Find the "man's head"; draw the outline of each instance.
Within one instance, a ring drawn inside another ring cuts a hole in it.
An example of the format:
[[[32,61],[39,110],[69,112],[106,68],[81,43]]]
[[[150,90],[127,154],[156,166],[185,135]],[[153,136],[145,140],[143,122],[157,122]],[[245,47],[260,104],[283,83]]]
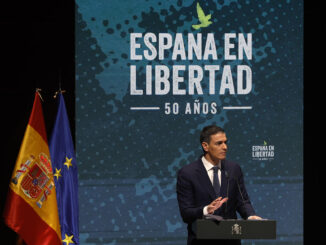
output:
[[[210,160],[215,163],[226,158],[227,146],[227,140],[225,132],[223,129],[215,125],[210,125],[212,126],[208,126],[204,127],[202,131],[200,136],[200,140],[205,156],[208,160]]]

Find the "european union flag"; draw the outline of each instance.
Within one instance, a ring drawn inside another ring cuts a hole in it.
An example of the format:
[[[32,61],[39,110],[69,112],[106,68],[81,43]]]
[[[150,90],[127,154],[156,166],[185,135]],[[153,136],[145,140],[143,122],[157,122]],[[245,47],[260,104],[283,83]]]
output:
[[[58,98],[59,102],[57,115],[49,146],[54,176],[57,198],[59,216],[61,227],[62,241],[64,245],[75,244],[79,244],[79,217],[78,194],[78,176],[76,160],[72,138],[64,99],[62,93],[60,93]]]

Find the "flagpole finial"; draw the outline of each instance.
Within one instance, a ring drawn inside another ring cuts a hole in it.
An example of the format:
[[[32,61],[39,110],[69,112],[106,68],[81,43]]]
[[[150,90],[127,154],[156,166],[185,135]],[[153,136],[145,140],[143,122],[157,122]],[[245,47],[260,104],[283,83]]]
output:
[[[40,93],[41,90],[42,92],[42,89],[38,88],[36,88],[36,94],[37,92],[39,96],[42,101],[44,102],[44,101]]]
[[[66,90],[61,90],[61,88],[59,88],[59,90],[55,92],[54,96],[52,97],[56,98],[59,93],[63,94],[64,92],[65,94]]]

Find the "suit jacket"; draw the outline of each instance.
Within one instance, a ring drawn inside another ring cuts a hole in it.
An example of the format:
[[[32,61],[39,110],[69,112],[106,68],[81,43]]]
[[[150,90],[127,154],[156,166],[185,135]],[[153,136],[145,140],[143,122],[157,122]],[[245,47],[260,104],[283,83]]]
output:
[[[213,187],[206,170],[200,157],[198,160],[181,168],[178,173],[177,182],[177,197],[181,216],[184,222],[188,224],[188,244],[196,244],[195,234],[192,228],[192,225],[195,220],[203,218],[203,208],[217,198]],[[228,197],[228,201],[221,206],[214,214],[219,215],[226,219],[236,219],[237,217],[236,212],[238,212],[243,219],[247,219],[250,216],[256,214],[250,202],[245,186],[242,171],[239,165],[233,162],[226,160],[221,160],[221,181],[220,196],[224,197]]]

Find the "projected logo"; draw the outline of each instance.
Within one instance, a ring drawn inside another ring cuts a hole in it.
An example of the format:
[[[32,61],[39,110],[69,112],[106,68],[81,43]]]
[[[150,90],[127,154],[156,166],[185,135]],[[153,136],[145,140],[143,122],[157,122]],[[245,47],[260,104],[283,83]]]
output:
[[[265,141],[264,140],[263,145],[253,145],[252,148],[252,159],[255,160],[262,160],[264,161],[269,160],[273,160],[275,155],[275,149],[274,145],[270,145]]]

